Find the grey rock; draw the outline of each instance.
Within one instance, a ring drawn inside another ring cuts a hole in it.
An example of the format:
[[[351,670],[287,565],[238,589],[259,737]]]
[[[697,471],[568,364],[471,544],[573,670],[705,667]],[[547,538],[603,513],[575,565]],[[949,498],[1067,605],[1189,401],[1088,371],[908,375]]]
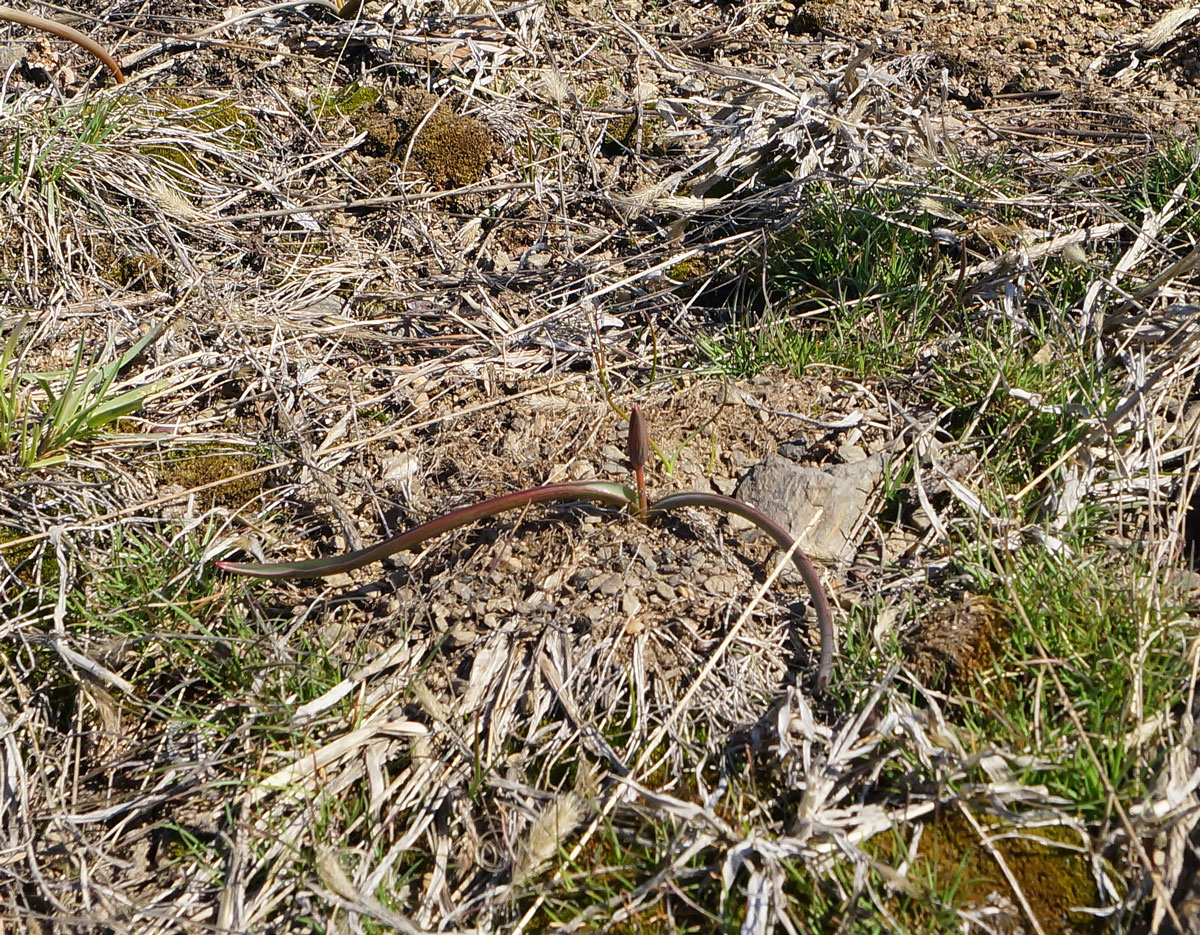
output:
[[[856,552],[855,533],[871,496],[883,478],[885,465],[884,456],[876,454],[854,463],[816,467],[805,467],[778,455],[771,455],[749,472],[738,487],[737,497],[767,514],[786,527],[799,541],[800,545],[813,559],[826,562],[850,561]]]
[[[726,496],[732,496],[736,488],[736,481],[731,478],[718,476],[714,475],[709,479],[713,486],[718,492]]]
[[[592,589],[598,590],[600,594],[607,596],[612,596],[618,593],[626,586],[622,575],[614,573],[606,576],[599,581],[598,587]]]
[[[866,459],[867,455],[863,448],[858,445],[849,443],[843,443],[837,450],[838,455],[844,463],[849,464],[860,462]]]

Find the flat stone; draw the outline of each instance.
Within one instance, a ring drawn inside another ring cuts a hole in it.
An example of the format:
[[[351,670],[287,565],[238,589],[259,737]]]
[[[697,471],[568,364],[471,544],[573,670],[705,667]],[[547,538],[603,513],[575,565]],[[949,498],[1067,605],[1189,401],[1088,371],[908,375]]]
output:
[[[727,596],[735,594],[738,589],[738,578],[732,574],[722,573],[710,575],[705,581],[705,586],[708,591],[716,595]]]
[[[845,464],[853,464],[867,459],[867,454],[863,448],[856,444],[846,443],[838,447],[837,454]]]
[[[788,529],[811,558],[825,562],[850,561],[854,556],[857,545],[856,531],[871,496],[883,478],[885,465],[884,456],[876,454],[854,463],[805,468],[780,455],[771,455],[749,472],[738,487],[737,497],[767,514]]]
[[[601,594],[607,596],[615,595],[623,589],[625,585],[623,576],[614,572],[602,578],[599,582],[595,589]]]
[[[736,481],[732,478],[717,476],[710,477],[713,486],[718,492],[726,496],[732,496],[736,488]]]

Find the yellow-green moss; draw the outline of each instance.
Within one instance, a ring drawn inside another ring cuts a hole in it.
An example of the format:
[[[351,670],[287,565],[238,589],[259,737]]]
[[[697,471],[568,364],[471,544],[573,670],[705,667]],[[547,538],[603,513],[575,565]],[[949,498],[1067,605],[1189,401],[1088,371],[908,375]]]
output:
[[[9,548],[7,544],[26,537],[27,533],[12,527],[0,526],[0,552],[6,565],[15,572],[16,578],[27,587],[35,586],[39,583],[57,583],[59,574],[59,566],[53,550],[46,549],[31,562],[40,543],[34,542],[26,542]]]
[[[171,108],[162,114],[164,119],[173,124],[187,128],[203,130],[212,133],[231,131],[225,134],[238,148],[257,143],[258,124],[254,118],[228,100],[209,100],[184,96],[169,96],[165,99]]]
[[[263,490],[268,474],[262,473],[249,476],[240,476],[260,465],[254,453],[231,452],[218,445],[197,445],[163,453],[155,472],[160,483],[180,485],[190,490],[217,482],[216,486],[203,490],[198,495],[205,507],[218,506],[234,509],[242,507]]]
[[[1080,844],[1079,835],[1065,827],[1042,827],[1019,836],[997,838],[999,827],[995,821],[980,815],[976,820],[991,837],[1046,935],[1099,935],[1104,929],[1103,919],[1070,909],[1096,907],[1099,903],[1088,855],[1071,848]],[[954,904],[963,908],[978,908],[1011,903],[1017,925],[1024,928],[1025,917],[999,865],[983,845],[978,834],[957,809],[951,808],[925,826],[916,857],[906,878],[927,892],[895,897],[895,911],[917,928],[930,903],[952,894]],[[871,847],[884,862],[898,864],[899,843],[886,834],[871,841]]]
[[[226,146],[235,149],[256,149],[258,145],[258,126],[253,117],[225,99],[215,101],[176,95],[165,98],[157,114],[165,123],[210,134],[219,132]],[[173,144],[154,144],[141,147],[141,152],[154,158],[178,179],[195,174],[207,160],[182,146]]]
[[[679,262],[668,268],[666,272],[669,278],[678,282],[684,283],[704,276],[711,271],[711,265],[703,255],[695,255]]]
[[[150,157],[158,164],[167,170],[170,175],[178,180],[183,180],[184,176],[195,175],[199,167],[199,162],[184,148],[174,145],[155,144],[140,147],[140,152]]]
[[[320,118],[326,111],[335,111],[345,115],[351,115],[373,106],[379,99],[380,93],[377,89],[363,86],[355,82],[332,94],[319,94],[310,112],[314,118]]]

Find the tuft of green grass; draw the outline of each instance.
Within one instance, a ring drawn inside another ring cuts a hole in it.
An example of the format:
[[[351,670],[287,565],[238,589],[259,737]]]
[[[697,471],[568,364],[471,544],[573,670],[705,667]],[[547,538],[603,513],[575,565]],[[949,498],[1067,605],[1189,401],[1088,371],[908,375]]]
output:
[[[85,364],[86,341],[81,338],[71,366],[60,372],[24,372],[21,367],[22,354],[18,353],[27,319],[23,319],[11,325],[8,337],[0,350],[0,452],[15,453],[20,463],[26,468],[40,468],[65,462],[67,447],[90,437],[140,408],[147,398],[161,389],[166,382],[145,385],[121,392],[111,392],[118,377],[140,354],[162,334],[163,326],[155,326],[123,353],[103,363],[102,359],[112,355],[111,342],[104,352]],[[41,392],[35,396],[32,386]]]
[[[1080,346],[1064,342],[1053,327],[1021,335],[1007,322],[994,322],[977,335],[956,340],[948,352],[929,356],[926,374],[920,385],[923,395],[946,413],[941,425],[956,436],[969,432],[971,441],[987,464],[990,476],[997,489],[1007,493],[1023,487],[1075,445],[1115,406],[1121,394],[1120,375],[1097,365]],[[1005,500],[993,504],[1003,510]]]
[[[118,98],[103,98],[93,102],[47,110],[37,114],[26,114],[10,135],[0,138],[0,197],[19,197],[29,186],[35,186],[52,211],[58,206],[62,197],[61,189],[64,185],[86,200],[93,197],[76,179],[77,170],[98,150],[119,133]],[[44,145],[45,140],[52,140],[55,145]]]
[[[1114,556],[1100,552],[1074,557],[1032,553],[1022,555],[1009,567],[1005,589],[1010,606],[1019,603],[1024,613],[1016,614],[1008,645],[1009,669],[1018,665],[1029,673],[1006,687],[1011,696],[997,699],[1010,742],[1023,742],[1052,756],[1057,767],[1040,777],[1052,790],[1076,803],[1090,819],[1102,820],[1108,806],[1103,780],[1081,744],[1050,677],[1037,677],[1038,665],[1053,665],[1080,722],[1101,756],[1106,778],[1124,802],[1141,798],[1157,771],[1134,750],[1126,749],[1124,739],[1149,720],[1167,716],[1183,699],[1189,681],[1190,665],[1187,646],[1196,633],[1182,609],[1160,600],[1149,569],[1132,555]],[[1038,641],[1051,658],[1032,667],[1019,660],[1040,659]]]
[[[828,186],[820,189],[795,223],[768,246],[764,293],[743,293],[725,334],[700,340],[700,349],[711,364],[732,375],[746,376],[763,370],[785,368],[798,372],[813,362],[845,367],[859,377],[887,374],[911,364],[917,348],[934,332],[947,330],[954,322],[945,320],[944,305],[954,296],[952,287],[943,281],[954,265],[935,245],[913,200],[884,191],[850,191]]]

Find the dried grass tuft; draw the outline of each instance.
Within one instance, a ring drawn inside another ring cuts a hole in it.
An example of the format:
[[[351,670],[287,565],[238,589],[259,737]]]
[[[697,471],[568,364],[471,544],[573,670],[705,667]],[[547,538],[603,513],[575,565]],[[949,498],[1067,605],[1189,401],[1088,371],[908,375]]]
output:
[[[560,851],[565,843],[586,818],[587,810],[585,802],[576,794],[569,792],[554,798],[531,823],[524,837],[517,847],[512,879],[514,886],[522,886],[543,869],[546,863]]]

